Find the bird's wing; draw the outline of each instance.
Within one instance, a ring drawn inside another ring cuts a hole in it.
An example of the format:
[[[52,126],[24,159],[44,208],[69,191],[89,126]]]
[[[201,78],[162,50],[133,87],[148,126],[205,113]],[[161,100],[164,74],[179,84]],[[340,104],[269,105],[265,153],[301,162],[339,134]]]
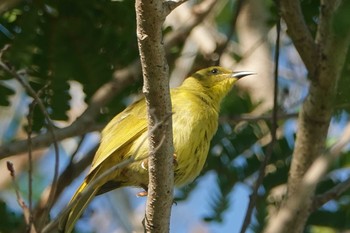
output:
[[[113,118],[108,124],[102,132],[102,136],[100,145],[98,150],[93,160],[91,169],[90,173],[94,170],[113,153],[142,135],[147,129],[147,119],[145,99],[141,99],[128,107],[122,112]],[[114,157],[114,161],[118,161],[118,159]],[[120,156],[120,161],[122,160],[121,155]]]

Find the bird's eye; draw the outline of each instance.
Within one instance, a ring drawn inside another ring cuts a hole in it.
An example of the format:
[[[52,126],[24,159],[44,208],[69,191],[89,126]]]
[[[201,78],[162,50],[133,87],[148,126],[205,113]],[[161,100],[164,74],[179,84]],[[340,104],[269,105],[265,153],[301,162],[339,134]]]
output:
[[[211,71],[212,74],[218,74],[219,72],[220,71],[216,68],[213,68]]]

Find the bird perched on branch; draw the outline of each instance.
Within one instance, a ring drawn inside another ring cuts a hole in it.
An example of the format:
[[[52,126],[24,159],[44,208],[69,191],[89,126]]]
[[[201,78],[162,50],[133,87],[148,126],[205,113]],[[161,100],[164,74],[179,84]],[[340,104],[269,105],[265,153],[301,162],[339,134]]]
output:
[[[181,86],[170,90],[172,106],[174,157],[174,182],[177,187],[192,181],[198,176],[203,167],[206,160],[212,138],[217,131],[220,106],[221,101],[227,94],[238,79],[245,76],[253,74],[252,72],[236,72],[220,67],[211,67],[197,71],[186,79]],[[143,98],[128,107],[112,119],[102,132],[101,143],[92,163],[91,169],[71,200],[72,208],[67,218],[61,222],[61,228],[67,232],[71,232],[75,223],[93,197],[117,188],[125,186],[135,186],[144,188],[147,192],[148,183],[147,158],[149,151],[149,147],[147,139],[148,131],[147,112],[145,99]],[[115,165],[132,158],[132,162],[112,172],[105,173]]]

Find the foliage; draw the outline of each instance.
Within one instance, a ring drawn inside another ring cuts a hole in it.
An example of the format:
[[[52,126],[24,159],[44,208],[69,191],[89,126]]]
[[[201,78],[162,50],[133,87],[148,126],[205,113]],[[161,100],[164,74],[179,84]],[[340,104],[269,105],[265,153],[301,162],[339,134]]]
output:
[[[69,102],[70,98],[68,80],[75,80],[82,84],[88,101],[91,96],[100,86],[111,78],[114,69],[124,67],[138,56],[135,33],[135,19],[134,6],[131,1],[120,2],[106,1],[95,1],[87,4],[83,1],[59,1],[49,1],[44,3],[24,3],[3,14],[4,27],[8,30],[9,35],[0,37],[0,44],[11,44],[11,48],[5,54],[6,61],[17,69],[26,69],[28,73],[28,80],[36,92],[42,89],[42,98],[46,106],[50,109],[49,113],[54,120],[68,120],[66,114],[70,107]],[[36,131],[43,127],[44,119],[40,111],[35,111],[34,126]],[[120,103],[116,102],[112,109],[112,114],[121,109]],[[12,93],[7,90],[1,97],[2,103],[6,104],[4,98]],[[115,15],[124,15],[116,18]]]
[[[9,208],[8,207],[6,203],[2,201],[0,201],[0,215],[2,216],[2,220],[0,226],[0,231],[2,232],[6,232],[10,233],[14,232],[18,232],[19,228],[23,230],[25,226],[25,224],[23,220],[23,216],[20,215],[15,213]]]

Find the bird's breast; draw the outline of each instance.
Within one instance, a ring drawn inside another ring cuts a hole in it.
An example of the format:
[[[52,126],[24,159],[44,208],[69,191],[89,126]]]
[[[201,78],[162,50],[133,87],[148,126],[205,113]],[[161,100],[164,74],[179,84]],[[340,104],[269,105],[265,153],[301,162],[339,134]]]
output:
[[[218,114],[215,110],[206,108],[203,106],[199,106],[195,104],[195,106],[188,105],[187,108],[181,108],[181,110],[175,111],[174,110],[173,121],[174,148],[176,161],[175,174],[175,183],[178,187],[191,181],[198,176],[204,165],[207,157],[210,145],[210,142],[217,129],[218,123]]]

